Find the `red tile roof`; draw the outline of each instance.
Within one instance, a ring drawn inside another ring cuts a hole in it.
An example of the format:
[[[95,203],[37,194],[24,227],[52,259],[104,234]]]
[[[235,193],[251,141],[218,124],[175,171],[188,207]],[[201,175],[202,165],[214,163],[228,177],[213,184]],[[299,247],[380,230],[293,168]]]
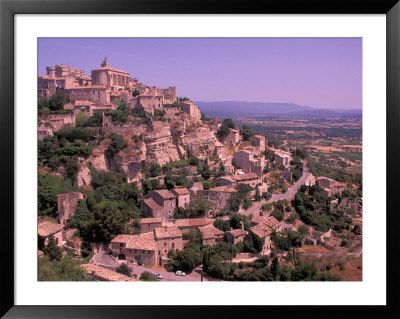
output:
[[[60,224],[51,223],[47,221],[38,225],[38,234],[43,237],[46,237],[57,232],[62,230],[62,225]]]
[[[178,229],[176,225],[172,225],[174,226],[170,226],[155,228],[154,232],[155,236],[156,239],[171,238],[181,237],[182,235],[180,231]]]
[[[162,219],[160,218],[142,218],[141,220],[141,224],[147,224],[158,223],[162,223]]]
[[[163,209],[163,207],[159,205],[155,202],[153,198],[146,198],[148,199],[144,199],[143,202],[154,211],[158,211]]]
[[[190,193],[188,189],[186,188],[175,188],[171,190],[172,193],[176,193],[178,195],[190,195]]]
[[[153,232],[148,232],[150,233],[145,233],[138,235],[130,235],[130,239],[126,246],[127,249],[131,249],[146,250],[150,251],[154,250],[154,252],[157,248]]]
[[[177,219],[175,223],[177,227],[199,227],[207,225],[212,224],[214,220],[213,219],[205,218],[197,218],[193,219]]]
[[[214,224],[212,224],[201,227],[199,227],[199,231],[203,234],[203,239],[205,239],[214,238],[218,236],[222,236],[224,233],[224,232],[217,228],[212,225]]]
[[[158,194],[164,199],[168,199],[175,198],[175,194],[174,196],[169,190],[155,190],[154,192]]]

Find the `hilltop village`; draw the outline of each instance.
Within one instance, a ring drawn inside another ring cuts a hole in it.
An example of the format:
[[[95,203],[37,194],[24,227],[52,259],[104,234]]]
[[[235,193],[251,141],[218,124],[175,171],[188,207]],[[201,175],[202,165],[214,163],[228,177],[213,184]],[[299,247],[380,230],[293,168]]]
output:
[[[209,118],[187,97],[178,97],[176,87],[160,88],[142,83],[126,71],[114,69],[105,58],[99,68],[91,71],[90,77],[82,70],[64,65],[48,66],[46,75],[38,75],[38,236],[39,280],[103,280],[107,281],[168,280],[200,281],[205,280],[344,280],[348,270],[350,280],[361,280],[362,231],[362,183],[355,179],[334,180],[331,175],[312,172],[308,166],[310,155],[306,148],[270,141],[247,125],[238,126],[229,117],[220,122],[215,118]],[[319,260],[308,260],[307,256],[320,256]],[[338,257],[323,259],[333,253]]]

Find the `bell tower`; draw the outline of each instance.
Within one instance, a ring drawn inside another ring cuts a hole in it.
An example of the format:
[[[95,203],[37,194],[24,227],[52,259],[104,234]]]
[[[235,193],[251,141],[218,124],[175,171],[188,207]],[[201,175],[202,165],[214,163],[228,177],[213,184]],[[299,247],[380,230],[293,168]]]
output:
[[[105,56],[103,63],[102,61],[101,67],[111,68],[110,67],[110,66],[108,62],[106,57]]]

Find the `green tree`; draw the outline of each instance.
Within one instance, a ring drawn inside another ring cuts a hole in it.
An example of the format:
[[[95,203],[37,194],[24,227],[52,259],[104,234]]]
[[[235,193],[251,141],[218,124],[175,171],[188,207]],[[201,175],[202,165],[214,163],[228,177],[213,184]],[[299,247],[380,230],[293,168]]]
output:
[[[51,97],[49,101],[49,108],[53,111],[64,109],[63,108],[66,101],[65,96],[62,92],[55,92]]]
[[[139,95],[141,93],[136,89],[132,92],[132,96],[135,97]]]
[[[176,252],[175,260],[174,258],[171,263],[175,268],[175,269],[180,270],[187,272],[191,272],[194,268],[201,264],[201,260],[198,254],[191,248],[186,248],[181,251]]]
[[[284,217],[284,213],[280,210],[278,209],[274,209],[271,214],[271,216],[272,216],[278,220],[278,221],[282,221]]]
[[[246,141],[248,141],[250,137],[254,135],[254,133],[251,128],[251,127],[247,125],[243,125],[240,131],[240,134],[244,137],[242,138]]]
[[[64,257],[59,260],[50,260],[49,256],[45,256],[38,259],[38,281],[91,281],[93,280],[92,276],[88,275],[79,267],[81,263],[73,258],[69,256]]]
[[[127,264],[124,263],[122,264],[118,267],[116,268],[116,272],[120,273],[126,276],[131,277],[132,273],[131,272],[131,268],[128,267]]]
[[[353,229],[353,232],[357,235],[361,235],[361,229],[360,225],[356,224]]]
[[[86,123],[87,119],[87,116],[85,112],[79,112],[76,116],[75,121],[76,127],[84,127]]]
[[[124,149],[128,145],[123,136],[118,134],[112,133],[108,136],[111,138],[111,141],[108,146],[108,149],[112,155],[117,154],[120,150]]]
[[[52,260],[60,260],[62,257],[62,253],[61,248],[57,246],[55,239],[53,235],[50,235],[48,238],[48,242],[46,246],[43,249],[43,253],[49,257],[51,261]]]
[[[229,135],[230,131],[229,127],[225,125],[221,125],[217,132],[217,137],[221,138],[219,139],[224,139]]]
[[[229,128],[234,129],[235,127],[235,125],[232,119],[230,118],[225,118],[222,123],[221,125],[224,125],[228,127]]]

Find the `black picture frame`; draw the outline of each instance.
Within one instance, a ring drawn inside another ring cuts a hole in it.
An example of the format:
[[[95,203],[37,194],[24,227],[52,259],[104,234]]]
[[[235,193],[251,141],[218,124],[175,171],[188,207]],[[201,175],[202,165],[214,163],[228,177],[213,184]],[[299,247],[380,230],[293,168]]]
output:
[[[395,233],[399,220],[396,202],[396,183],[399,179],[399,168],[400,104],[400,4],[397,0],[317,0],[245,1],[224,1],[144,0],[127,1],[123,0],[57,0],[49,1],[31,0],[0,0],[1,37],[0,100],[0,149],[4,152],[0,158],[0,180],[3,185],[1,195],[2,229],[0,233],[2,245],[0,286],[1,292],[0,301],[1,305],[0,314],[6,318],[127,318],[190,317],[194,318],[217,317],[243,317],[263,314],[267,316],[301,317],[310,315],[340,318],[352,318],[366,316],[389,318],[400,317],[397,291],[399,280],[395,272],[395,262],[399,241]],[[386,144],[387,210],[386,214],[387,222],[387,306],[238,306],[58,306],[16,306],[14,302],[15,291],[14,284],[14,247],[10,244],[14,239],[14,176],[15,170],[14,141],[14,14],[62,14],[182,14],[356,14],[385,14],[387,23],[386,36],[387,44],[387,100],[386,113],[387,135]]]

